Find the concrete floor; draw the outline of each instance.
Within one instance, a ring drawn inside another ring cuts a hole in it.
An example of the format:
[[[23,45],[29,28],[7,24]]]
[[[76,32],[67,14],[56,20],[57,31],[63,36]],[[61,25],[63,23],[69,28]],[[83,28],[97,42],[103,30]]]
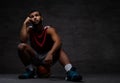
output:
[[[64,76],[56,76],[54,75],[49,78],[40,79],[36,78],[38,79],[22,79],[22,80],[17,78],[18,74],[1,74],[0,77],[0,83],[77,83],[75,82],[65,81],[64,78]],[[119,75],[115,74],[86,74],[88,75],[83,75],[83,81],[79,83],[120,83],[120,73]]]

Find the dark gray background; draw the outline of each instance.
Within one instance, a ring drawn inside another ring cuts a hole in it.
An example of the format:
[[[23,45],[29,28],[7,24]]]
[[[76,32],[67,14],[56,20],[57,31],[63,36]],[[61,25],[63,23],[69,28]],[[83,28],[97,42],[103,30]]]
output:
[[[44,24],[47,25],[51,25],[55,26],[58,31],[58,32],[62,39],[64,48],[68,54],[69,57],[74,66],[76,66],[79,72],[84,73],[119,73],[120,71],[120,39],[120,9],[119,2],[110,0],[2,0],[4,1],[0,3],[0,73],[20,73],[22,72],[24,67],[17,55],[17,45],[19,42],[19,31],[22,25],[22,23],[26,17],[28,12],[32,9],[37,9],[41,11],[43,15],[44,19]],[[52,67],[53,71],[53,73],[58,73],[64,72],[64,70],[61,65],[58,63]]]

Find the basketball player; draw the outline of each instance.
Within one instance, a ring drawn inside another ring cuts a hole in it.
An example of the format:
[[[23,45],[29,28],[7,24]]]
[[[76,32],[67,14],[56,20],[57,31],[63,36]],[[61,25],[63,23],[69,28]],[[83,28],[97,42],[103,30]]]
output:
[[[22,74],[18,76],[21,80],[22,79],[35,78],[36,74],[37,75],[36,71],[37,67],[41,66],[41,65],[45,67],[46,69],[50,69],[51,66],[57,61],[59,61],[62,65],[64,68],[66,72],[66,80],[73,81],[80,81],[82,80],[82,76],[77,72],[75,67],[72,66],[71,62],[70,62],[68,57],[64,50],[63,51],[61,39],[56,30],[53,26],[43,26],[42,23],[43,18],[40,12],[36,10],[33,11],[31,11],[28,16],[23,23],[20,33],[20,42],[18,46],[18,54],[20,58],[20,59],[25,66],[25,72]]]

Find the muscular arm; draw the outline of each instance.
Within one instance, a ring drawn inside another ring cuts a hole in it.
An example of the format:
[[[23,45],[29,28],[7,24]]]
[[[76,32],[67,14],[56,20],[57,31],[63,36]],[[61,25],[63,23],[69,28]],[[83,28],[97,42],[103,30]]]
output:
[[[60,38],[57,32],[54,28],[48,28],[47,33],[50,34],[54,42],[54,43],[50,51],[49,52],[52,56],[56,51],[57,50],[61,47],[62,43]]]
[[[28,37],[29,36],[28,31],[29,31],[28,24],[30,19],[31,18],[27,17],[24,22],[21,29],[20,34],[20,41],[24,43],[27,43]]]
[[[25,24],[23,24],[23,25],[20,32],[20,41],[23,43],[27,43],[28,37],[28,30]]]

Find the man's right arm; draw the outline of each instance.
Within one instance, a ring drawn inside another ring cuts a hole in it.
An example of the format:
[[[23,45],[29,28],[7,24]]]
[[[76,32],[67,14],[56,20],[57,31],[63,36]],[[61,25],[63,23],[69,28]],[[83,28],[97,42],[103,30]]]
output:
[[[20,33],[20,42],[25,43],[27,43],[28,37],[28,30],[27,25],[23,23]]]
[[[29,30],[28,25],[30,23],[30,19],[31,18],[27,17],[24,22],[21,29],[20,34],[20,41],[23,43],[27,43],[29,35],[28,30]]]

